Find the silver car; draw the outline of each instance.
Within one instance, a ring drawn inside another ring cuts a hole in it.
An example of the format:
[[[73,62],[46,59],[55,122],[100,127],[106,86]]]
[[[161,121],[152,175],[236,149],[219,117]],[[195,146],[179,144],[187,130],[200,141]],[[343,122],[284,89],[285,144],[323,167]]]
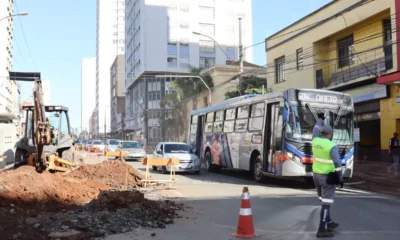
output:
[[[94,140],[91,145],[91,147],[96,148],[100,151],[98,152],[103,152],[105,148],[105,143],[104,145],[103,141],[99,140]]]
[[[119,142],[120,144],[120,140],[116,139],[107,139],[106,148],[107,151],[110,152],[114,152],[118,147]]]
[[[140,160],[146,157],[147,155],[145,150],[139,142],[135,141],[120,141],[117,149],[120,150],[125,151],[126,153],[125,159],[128,160]]]
[[[169,158],[174,157],[179,159],[180,165],[175,168],[176,172],[191,172],[197,174],[199,174],[201,170],[200,160],[189,145],[184,143],[174,142],[162,142],[157,145],[153,154],[155,157],[162,158]],[[151,166],[155,172],[159,167],[161,167],[163,173],[167,173],[171,168],[167,166]]]

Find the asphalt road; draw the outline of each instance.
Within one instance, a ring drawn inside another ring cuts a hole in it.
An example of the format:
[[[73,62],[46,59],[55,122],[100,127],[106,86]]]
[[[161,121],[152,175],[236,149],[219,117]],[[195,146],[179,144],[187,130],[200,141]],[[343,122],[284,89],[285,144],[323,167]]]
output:
[[[271,180],[272,184],[257,184],[247,179],[239,173],[226,172],[221,174],[215,174],[202,172],[200,175],[178,174],[178,181],[174,189],[159,191],[163,195],[175,200],[184,202],[189,208],[182,212],[182,218],[177,219],[174,224],[170,225],[165,229],[139,229],[131,233],[109,236],[106,240],[129,239],[143,240],[150,239],[158,240],[186,239],[194,240],[207,238],[212,240],[237,239],[231,235],[236,229],[241,201],[240,196],[244,185],[249,188],[251,196],[251,204],[255,231],[260,236],[256,239],[280,239],[285,240],[296,239],[314,239],[319,220],[320,206],[314,189],[300,182]],[[336,200],[331,211],[331,215],[334,221],[339,222],[340,226],[335,235],[335,239],[363,240],[374,239],[400,239],[400,229],[399,225],[400,213],[400,200],[386,196],[346,188],[337,192]],[[168,175],[163,175],[159,172],[151,172],[154,179],[166,179]],[[144,172],[144,166],[137,162],[129,162],[129,164]],[[89,160],[88,163],[101,162],[102,158]],[[150,236],[153,232],[157,236]],[[240,175],[235,178],[231,175]]]

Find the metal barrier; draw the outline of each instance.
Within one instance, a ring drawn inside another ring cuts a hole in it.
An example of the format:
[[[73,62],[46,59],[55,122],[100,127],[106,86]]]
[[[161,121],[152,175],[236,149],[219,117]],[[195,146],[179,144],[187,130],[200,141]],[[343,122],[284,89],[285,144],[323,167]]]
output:
[[[146,165],[145,179],[141,181],[145,183],[144,187],[148,186],[147,185],[147,182],[169,182],[169,187],[171,188],[173,183],[175,185],[177,179],[176,178],[176,172],[175,170],[176,166],[179,166],[179,159],[173,157],[171,158],[153,158],[152,155],[148,155],[147,157],[142,160],[142,165]],[[150,179],[150,166],[155,166],[170,167],[170,171],[169,178],[168,180],[154,179]]]

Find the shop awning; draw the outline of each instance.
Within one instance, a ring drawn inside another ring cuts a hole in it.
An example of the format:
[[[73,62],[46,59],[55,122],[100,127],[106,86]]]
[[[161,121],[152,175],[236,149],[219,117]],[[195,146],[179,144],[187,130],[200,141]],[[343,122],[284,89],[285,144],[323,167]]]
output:
[[[380,84],[392,85],[395,84],[400,84],[400,72],[396,72],[394,73],[382,76],[377,78],[377,83]]]

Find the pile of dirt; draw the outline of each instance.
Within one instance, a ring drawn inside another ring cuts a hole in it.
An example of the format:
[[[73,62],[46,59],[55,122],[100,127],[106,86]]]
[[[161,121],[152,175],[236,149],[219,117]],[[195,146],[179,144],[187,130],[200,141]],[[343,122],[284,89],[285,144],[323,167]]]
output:
[[[33,167],[27,166],[22,166],[16,170],[10,171],[0,176],[0,206],[11,204],[19,205],[22,204],[35,205],[39,204],[52,203],[52,205],[60,205],[64,206],[73,205],[80,205],[88,202],[97,197],[101,191],[110,190],[110,187],[101,182],[88,179],[77,179],[65,177],[59,173],[52,174],[48,172],[45,172],[38,174]]]
[[[128,171],[127,177],[127,181],[128,189],[130,189],[142,186],[141,181],[143,177],[136,169],[129,165],[120,161],[103,161],[102,163],[93,165],[85,165],[81,167],[74,171],[70,172],[67,176],[76,179],[88,179],[93,180],[104,183],[113,189],[123,189],[125,183],[126,177],[126,172]]]
[[[0,225],[1,239],[85,239],[118,233],[128,232],[140,226],[146,227],[165,228],[166,224],[172,224],[174,218],[179,217],[177,212],[184,207],[169,201],[157,201],[146,199],[143,193],[132,188],[140,186],[142,177],[137,170],[119,161],[106,161],[100,164],[92,165],[85,165],[68,173],[56,173],[52,174],[48,172],[37,173],[33,167],[23,166],[0,175]],[[132,191],[117,191],[125,185],[125,173],[128,169],[128,184]]]

